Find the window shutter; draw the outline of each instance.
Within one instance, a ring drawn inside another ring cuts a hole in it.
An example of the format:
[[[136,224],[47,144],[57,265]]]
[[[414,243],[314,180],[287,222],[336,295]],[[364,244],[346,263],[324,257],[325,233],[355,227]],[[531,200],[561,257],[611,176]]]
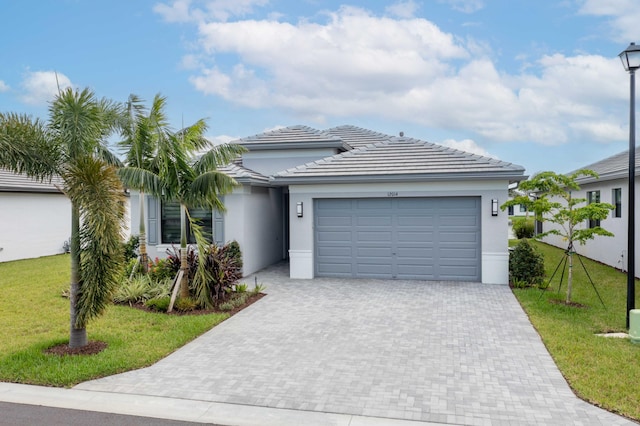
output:
[[[153,245],[157,245],[158,243],[158,201],[155,197],[147,196],[147,238],[148,244]]]
[[[224,215],[219,211],[214,209],[214,217],[213,238],[216,245],[220,246],[224,245],[225,240],[224,237]]]

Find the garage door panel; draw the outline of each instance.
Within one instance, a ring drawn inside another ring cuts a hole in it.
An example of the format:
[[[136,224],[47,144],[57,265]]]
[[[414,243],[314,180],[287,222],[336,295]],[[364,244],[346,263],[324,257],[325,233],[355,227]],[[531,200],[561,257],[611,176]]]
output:
[[[392,217],[384,215],[386,216],[361,216],[357,217],[357,226],[385,226],[390,227],[392,224]]]
[[[361,264],[357,265],[357,276],[363,277],[378,278],[391,278],[392,274],[391,263],[387,264]]]
[[[320,234],[318,240],[321,242],[351,242],[351,232],[347,231],[327,231]]]
[[[352,216],[344,216],[337,215],[335,216],[325,216],[318,218],[318,223],[320,226],[337,227],[345,227],[350,228],[353,222],[352,220]]]
[[[434,258],[434,251],[432,247],[401,247],[396,250],[397,257],[401,259],[409,258],[407,259],[414,258],[421,259],[422,261],[427,262]]]
[[[434,232],[421,232],[417,230],[413,232],[407,232],[401,231],[397,232],[398,243],[411,242],[419,242],[432,241],[434,236]]]
[[[326,276],[335,276],[350,277],[353,275],[352,264],[350,263],[332,262],[329,262],[318,265],[318,271],[319,275]]]
[[[458,248],[442,248],[439,252],[440,259],[448,259],[446,258],[455,259],[472,259],[474,262],[478,257],[478,251],[474,249]]]
[[[435,226],[435,217],[431,216],[407,216],[401,215],[397,217],[397,222],[398,226],[404,226],[409,227],[418,226],[427,227],[431,227]]]
[[[380,211],[383,209],[391,209],[393,200],[389,199],[356,199],[355,201],[357,210],[371,210]]]
[[[318,276],[341,276],[383,278],[398,278],[432,280],[480,280],[480,226],[479,199],[471,197],[453,198],[437,198],[396,198],[337,200],[316,200],[315,212],[316,272]]]
[[[467,267],[463,266],[446,266],[446,265],[439,268],[440,270],[440,279],[453,280],[459,280],[461,276],[471,279],[475,279],[477,273],[476,268],[471,266]]]
[[[333,257],[350,258],[353,254],[353,250],[351,245],[345,246],[322,247],[322,246],[317,248],[318,255],[327,258],[325,259],[330,259]]]
[[[439,232],[440,240],[445,246],[448,243],[458,243],[463,242],[470,243],[474,243],[478,241],[478,236],[470,232],[450,231]]]
[[[356,252],[358,257],[380,257],[387,258],[393,255],[392,251],[393,250],[389,247],[380,246],[382,247],[358,247]]]
[[[379,232],[373,231],[357,231],[357,242],[386,241],[390,241],[392,233],[391,231],[383,231]]]

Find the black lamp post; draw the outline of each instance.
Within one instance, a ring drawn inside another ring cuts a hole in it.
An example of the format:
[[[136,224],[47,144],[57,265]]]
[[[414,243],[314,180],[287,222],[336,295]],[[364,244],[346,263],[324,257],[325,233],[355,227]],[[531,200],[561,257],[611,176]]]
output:
[[[630,75],[630,119],[629,148],[628,199],[628,238],[627,261],[627,306],[626,325],[629,329],[629,321],[630,311],[635,309],[635,72],[640,66],[640,46],[636,46],[635,43],[631,43],[619,56],[625,69]]]

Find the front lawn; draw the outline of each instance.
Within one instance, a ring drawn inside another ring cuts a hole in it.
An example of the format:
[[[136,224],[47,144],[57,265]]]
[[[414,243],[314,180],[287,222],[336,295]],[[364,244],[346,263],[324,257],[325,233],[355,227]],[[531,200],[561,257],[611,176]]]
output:
[[[517,289],[513,290],[561,371],[577,395],[591,403],[640,421],[640,345],[632,345],[628,339],[596,337],[595,333],[612,332],[626,332],[626,274],[599,263],[583,258],[584,263],[606,306],[602,306],[579,261],[574,262],[574,284],[572,300],[586,307],[570,307],[563,304],[551,303],[551,299],[565,300],[566,274],[558,296],[560,270],[541,299],[541,291],[537,289]],[[542,243],[534,242],[535,246],[544,254],[547,281],[564,255],[564,251]],[[640,308],[640,295],[636,294],[636,307]]]
[[[109,347],[97,355],[58,356],[45,354],[43,350],[57,344],[68,342],[69,326],[69,299],[61,297],[63,291],[68,288],[70,269],[70,255],[59,255],[34,259],[0,263],[0,292],[2,303],[0,311],[0,381],[69,387],[81,382],[151,365],[226,319],[229,314],[183,315],[170,315],[148,312],[123,306],[110,306],[102,317],[89,323],[87,328],[89,340],[105,341]]]

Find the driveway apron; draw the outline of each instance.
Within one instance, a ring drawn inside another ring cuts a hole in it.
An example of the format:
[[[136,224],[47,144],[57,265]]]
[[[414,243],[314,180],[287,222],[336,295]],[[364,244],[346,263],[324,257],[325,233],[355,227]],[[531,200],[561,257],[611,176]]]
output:
[[[279,264],[257,273],[257,282],[266,286],[267,296],[151,367],[79,384],[76,389],[157,396],[237,404],[466,425],[550,425],[621,425],[634,423],[586,403],[573,394],[508,287],[475,283],[331,279],[293,280],[288,278],[288,264]],[[253,276],[245,280],[251,287],[255,281]]]

